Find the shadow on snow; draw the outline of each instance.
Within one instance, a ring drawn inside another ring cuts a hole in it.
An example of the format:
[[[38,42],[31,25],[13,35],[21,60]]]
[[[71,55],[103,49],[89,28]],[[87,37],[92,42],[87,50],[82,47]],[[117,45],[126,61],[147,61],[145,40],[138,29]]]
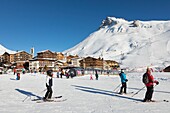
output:
[[[136,101],[142,101],[142,99],[138,99],[131,97],[129,97],[122,95],[117,94],[117,92],[109,91],[100,89],[94,88],[83,86],[76,85],[72,85],[74,88],[75,86],[75,89],[86,92],[92,93],[105,95],[109,96],[113,96],[126,99]]]
[[[33,92],[29,92],[24,90],[18,89],[14,89],[17,91],[21,93],[22,94],[26,95],[28,97],[34,96],[38,98],[39,99],[41,99],[41,97],[32,93]]]

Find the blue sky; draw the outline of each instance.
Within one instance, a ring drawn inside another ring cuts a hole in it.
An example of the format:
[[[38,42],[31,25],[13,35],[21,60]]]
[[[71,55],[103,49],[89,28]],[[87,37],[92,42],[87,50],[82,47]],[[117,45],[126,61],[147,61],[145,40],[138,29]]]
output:
[[[24,50],[29,52],[30,48],[34,47],[36,52],[48,49],[52,51],[61,52],[70,48],[74,46],[85,39],[90,34],[98,29],[103,19],[104,19],[108,16],[112,16],[129,20],[134,20],[138,19],[143,20],[170,20],[170,0],[0,0],[0,44],[11,50]]]

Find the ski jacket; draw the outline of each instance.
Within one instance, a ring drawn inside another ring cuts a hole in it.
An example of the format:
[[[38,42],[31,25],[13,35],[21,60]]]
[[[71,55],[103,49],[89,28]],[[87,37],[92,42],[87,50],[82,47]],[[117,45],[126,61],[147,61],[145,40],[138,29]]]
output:
[[[150,87],[154,85],[154,83],[157,83],[159,81],[154,80],[154,78],[151,74],[150,72],[146,72],[147,76],[148,76],[149,82],[145,84],[147,87]]]
[[[124,72],[121,72],[119,75],[121,79],[122,84],[123,83],[127,82],[126,75]]]
[[[53,83],[52,77],[51,77],[47,75],[46,78],[46,85],[50,87],[54,84]]]

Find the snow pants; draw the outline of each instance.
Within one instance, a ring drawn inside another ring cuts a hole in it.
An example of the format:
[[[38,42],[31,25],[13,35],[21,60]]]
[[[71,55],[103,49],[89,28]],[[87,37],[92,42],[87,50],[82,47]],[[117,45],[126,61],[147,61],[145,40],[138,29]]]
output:
[[[45,99],[50,99],[52,96],[53,90],[52,92],[52,87],[47,85],[46,83],[47,91],[45,95]]]
[[[125,81],[124,84],[123,82],[119,93],[126,93],[126,91],[127,85]],[[124,91],[123,92],[123,90],[124,90]]]
[[[147,90],[145,94],[145,99],[143,100],[151,100],[152,98],[153,93],[154,91],[154,87],[152,86],[148,87],[147,86]]]

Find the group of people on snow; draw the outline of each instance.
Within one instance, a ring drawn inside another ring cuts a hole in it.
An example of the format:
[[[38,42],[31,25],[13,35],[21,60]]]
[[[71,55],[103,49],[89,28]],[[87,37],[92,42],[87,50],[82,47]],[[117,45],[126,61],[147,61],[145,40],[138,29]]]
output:
[[[99,76],[97,70],[95,70],[95,79],[98,80]],[[90,80],[93,80],[93,77],[91,73],[90,78]]]
[[[158,81],[154,79],[153,75],[151,73],[151,69],[149,68],[148,67],[146,71],[143,76],[143,77],[143,82],[145,85],[147,89],[146,94],[145,92],[145,97],[143,101],[144,102],[152,102],[153,100],[152,101],[152,97],[154,90],[154,84],[158,85],[159,83]],[[45,94],[45,97],[43,97],[43,100],[50,99],[51,99],[53,91],[52,92],[53,78],[53,72],[52,70],[48,70],[47,72],[46,81],[46,86],[47,90]],[[121,85],[120,89],[119,94],[127,93],[127,86],[128,78],[127,80],[126,74],[125,74],[123,69],[121,69],[121,72],[119,74],[121,81]],[[96,80],[98,80],[98,74],[96,70],[95,72]],[[62,79],[62,73],[63,75],[62,71],[60,74],[60,75]],[[144,80],[144,79],[148,79],[146,80]],[[91,77],[90,79],[92,79]],[[144,78],[145,77],[147,78]]]
[[[145,96],[143,102],[151,102],[155,100],[152,100],[152,96],[154,91],[154,84],[158,85],[159,83],[158,81],[154,79],[153,75],[151,74],[151,70],[148,66],[146,70],[146,71],[143,76],[142,80],[145,85],[147,89],[147,90],[145,94]],[[127,85],[128,79],[126,78],[126,74],[125,74],[123,69],[121,69],[121,72],[119,74],[121,81],[121,86],[119,94],[123,94],[124,92],[126,95],[127,91]]]

